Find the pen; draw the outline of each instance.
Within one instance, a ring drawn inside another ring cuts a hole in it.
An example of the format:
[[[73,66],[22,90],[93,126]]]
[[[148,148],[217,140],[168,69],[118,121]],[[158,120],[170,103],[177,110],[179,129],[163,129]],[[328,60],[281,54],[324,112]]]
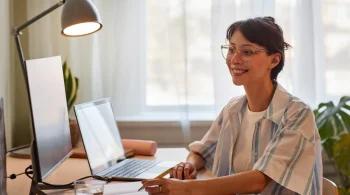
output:
[[[168,169],[153,179],[162,178],[171,172],[173,167],[172,167]],[[138,191],[142,190],[143,189],[144,189],[143,185]]]

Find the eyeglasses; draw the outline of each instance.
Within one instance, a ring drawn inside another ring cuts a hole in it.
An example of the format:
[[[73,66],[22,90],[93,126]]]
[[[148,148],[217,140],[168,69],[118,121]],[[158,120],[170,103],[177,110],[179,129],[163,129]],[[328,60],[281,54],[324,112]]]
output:
[[[253,56],[259,52],[265,52],[270,53],[266,49],[250,47],[244,47],[240,49],[235,48],[229,45],[221,45],[221,52],[224,59],[231,58],[235,54],[237,54],[239,58],[243,61],[247,61],[251,60]]]

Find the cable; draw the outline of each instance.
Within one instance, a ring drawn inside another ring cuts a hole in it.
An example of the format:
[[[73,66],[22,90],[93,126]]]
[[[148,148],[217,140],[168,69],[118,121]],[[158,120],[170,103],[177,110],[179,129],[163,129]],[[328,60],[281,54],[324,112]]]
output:
[[[5,178],[8,178],[12,180],[18,178],[16,177],[27,173],[29,174],[33,174],[33,171],[28,171],[28,169],[32,169],[32,166],[31,165],[29,166],[24,170],[26,171],[18,174],[12,174],[9,176]]]
[[[111,180],[108,178],[96,175],[89,175],[91,176],[86,176],[77,180],[76,181],[83,180],[89,178],[99,179],[100,180],[107,181],[107,183]],[[73,182],[66,184],[52,184],[44,182],[38,182],[44,184],[48,186],[55,187],[68,187],[73,185],[75,181],[73,181]],[[34,172],[30,171],[27,170],[32,169],[32,165],[28,166],[25,170],[25,173],[27,176],[28,177],[33,180],[33,178],[28,174],[31,174]]]
[[[25,174],[26,176],[32,180],[33,180],[33,177],[29,175],[34,173],[33,172],[28,170],[32,169],[32,165],[29,165],[25,170],[23,173],[16,174],[12,174],[8,177],[6,178],[15,179],[16,179],[17,176]],[[89,176],[88,176],[81,178],[77,180],[76,181],[81,180],[82,180],[89,178],[93,177],[92,178],[100,180],[107,181],[107,183],[111,181],[109,178],[96,175],[91,175]],[[66,184],[52,184],[44,182],[37,182],[48,186],[55,187],[69,187],[73,185],[75,181],[74,181],[73,182]]]
[[[13,179],[11,180],[18,178],[16,177],[24,174],[26,173],[24,172],[22,173],[16,174],[12,174],[9,176],[5,178]],[[31,173],[32,173],[32,171],[28,171]]]

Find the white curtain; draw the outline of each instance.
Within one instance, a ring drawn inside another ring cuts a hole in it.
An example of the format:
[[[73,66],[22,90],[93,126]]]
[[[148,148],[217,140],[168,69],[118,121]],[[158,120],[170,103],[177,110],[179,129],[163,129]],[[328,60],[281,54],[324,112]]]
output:
[[[186,143],[189,139],[190,121],[203,120],[213,120],[224,105],[234,96],[244,94],[243,88],[232,85],[230,76],[220,52],[220,45],[225,43],[226,28],[235,21],[259,16],[273,16],[284,31],[285,40],[294,47],[286,52],[286,66],[277,80],[293,94],[297,96],[314,108],[322,101],[336,100],[343,95],[350,95],[350,81],[347,75],[350,71],[349,64],[350,28],[348,21],[350,21],[350,6],[348,1],[338,0],[182,0],[93,0],[102,17],[103,29],[94,35],[78,38],[68,38],[60,36],[60,11],[56,11],[29,28],[29,36],[30,59],[55,55],[61,55],[64,62],[65,58],[80,81],[78,103],[105,97],[111,98],[117,120],[146,121],[174,120],[181,122]],[[57,2],[57,0],[28,0],[28,18],[33,16]]]

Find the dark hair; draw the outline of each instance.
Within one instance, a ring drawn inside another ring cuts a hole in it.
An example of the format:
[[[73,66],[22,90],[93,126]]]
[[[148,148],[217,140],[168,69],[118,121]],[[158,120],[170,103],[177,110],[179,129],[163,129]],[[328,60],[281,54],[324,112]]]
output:
[[[238,30],[243,34],[245,38],[251,42],[259,45],[265,47],[268,51],[268,55],[276,53],[281,53],[281,58],[279,64],[271,70],[271,80],[276,80],[278,75],[284,66],[284,58],[285,60],[284,50],[292,47],[284,41],[283,32],[280,26],[275,23],[275,19],[272,17],[257,17],[249,19],[238,21],[230,25],[230,26],[227,30],[226,39],[230,40],[235,31]]]

